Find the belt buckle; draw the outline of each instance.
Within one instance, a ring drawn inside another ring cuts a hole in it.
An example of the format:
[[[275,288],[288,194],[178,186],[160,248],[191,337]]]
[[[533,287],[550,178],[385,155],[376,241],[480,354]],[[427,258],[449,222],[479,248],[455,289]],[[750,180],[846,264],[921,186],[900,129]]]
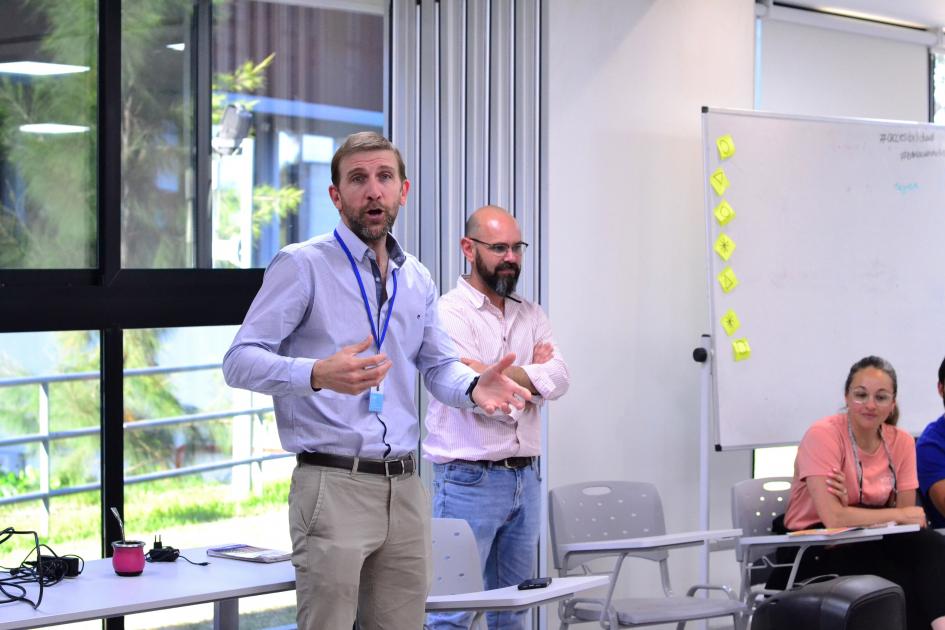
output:
[[[512,465],[510,461],[512,459],[510,458],[506,458],[502,460],[501,461],[502,466],[508,469],[512,470],[516,470],[516,467]]]
[[[397,460],[384,460],[384,465],[385,477],[388,478],[399,476],[406,474],[406,469],[405,465],[404,460],[401,459]],[[400,464],[401,470],[399,473],[391,474],[390,467],[390,463],[396,463]]]

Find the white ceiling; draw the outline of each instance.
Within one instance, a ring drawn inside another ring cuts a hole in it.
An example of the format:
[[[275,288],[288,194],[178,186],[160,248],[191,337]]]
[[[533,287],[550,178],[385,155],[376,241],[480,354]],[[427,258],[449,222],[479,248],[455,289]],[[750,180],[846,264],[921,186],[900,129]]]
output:
[[[892,20],[910,22],[927,28],[938,27],[945,27],[945,0],[789,0],[788,4],[802,5],[826,10],[837,9],[855,12]]]

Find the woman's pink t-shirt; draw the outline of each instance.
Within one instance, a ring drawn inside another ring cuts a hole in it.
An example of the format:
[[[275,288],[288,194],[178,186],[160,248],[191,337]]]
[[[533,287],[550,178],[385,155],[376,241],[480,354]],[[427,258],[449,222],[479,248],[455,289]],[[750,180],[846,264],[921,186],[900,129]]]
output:
[[[835,469],[841,470],[845,476],[849,505],[859,505],[859,488],[845,412],[820,419],[811,426],[805,434],[798,449],[789,505],[785,517],[785,526],[790,530],[804,529],[822,521],[816,510],[806,483],[807,476],[827,476]],[[914,438],[902,429],[884,423],[882,428],[896,474],[898,492],[918,489]],[[858,448],[858,453],[863,469],[863,505],[880,507],[885,504],[892,489],[892,482],[886,450],[880,445],[872,455]]]

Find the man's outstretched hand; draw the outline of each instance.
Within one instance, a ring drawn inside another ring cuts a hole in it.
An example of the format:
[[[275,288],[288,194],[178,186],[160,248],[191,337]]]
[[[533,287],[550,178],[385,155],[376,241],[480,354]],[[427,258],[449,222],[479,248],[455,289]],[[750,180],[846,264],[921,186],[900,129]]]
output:
[[[508,415],[513,407],[520,410],[532,399],[532,394],[526,389],[520,386],[502,372],[511,365],[515,358],[515,353],[509,353],[496,363],[487,367],[481,374],[478,382],[471,394],[473,401],[488,414],[494,413],[497,409]]]

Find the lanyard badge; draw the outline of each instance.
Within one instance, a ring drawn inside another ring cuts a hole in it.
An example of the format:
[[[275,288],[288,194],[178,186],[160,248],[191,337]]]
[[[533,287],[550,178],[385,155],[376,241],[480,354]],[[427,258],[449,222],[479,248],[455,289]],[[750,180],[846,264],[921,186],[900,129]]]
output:
[[[375,413],[380,413],[383,408],[384,399],[383,386],[383,381],[370,390],[369,399],[369,411]]]
[[[397,291],[397,278],[396,269],[392,269],[393,292],[389,301],[388,310],[384,323],[379,335],[374,323],[367,294],[355,260],[347,246],[335,229],[334,236],[347,256],[358,284],[374,341],[378,352],[380,352],[387,333]],[[376,387],[371,389],[369,395],[369,411],[373,413],[380,413],[383,408],[384,398],[383,382]]]

